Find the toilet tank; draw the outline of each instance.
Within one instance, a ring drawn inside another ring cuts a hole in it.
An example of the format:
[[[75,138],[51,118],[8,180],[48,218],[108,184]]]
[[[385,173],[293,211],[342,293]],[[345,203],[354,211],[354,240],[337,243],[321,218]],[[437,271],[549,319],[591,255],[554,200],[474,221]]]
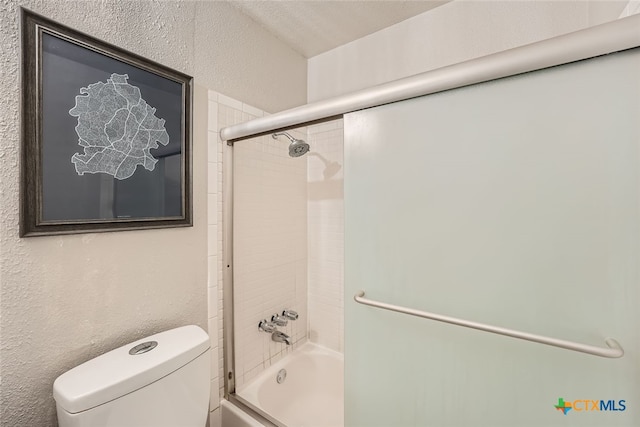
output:
[[[200,327],[192,325],[170,330],[145,338],[111,351],[76,367],[58,377],[54,382],[53,391],[60,427],[204,427],[208,414],[210,387],[210,364],[209,337]]]

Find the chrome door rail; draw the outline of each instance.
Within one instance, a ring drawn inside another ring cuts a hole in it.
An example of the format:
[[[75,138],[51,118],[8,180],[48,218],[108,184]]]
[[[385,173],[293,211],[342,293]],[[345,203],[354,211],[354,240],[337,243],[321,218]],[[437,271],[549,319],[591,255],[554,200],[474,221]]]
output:
[[[220,132],[221,139],[231,144],[234,140],[277,130],[284,130],[307,123],[323,120],[355,111],[465,86],[590,58],[640,46],[640,13],[621,19],[541,41],[433,70],[332,98],[315,102],[224,128]]]
[[[612,338],[606,338],[605,342],[608,348],[599,347],[543,336],[509,329],[432,313],[372,300],[365,298],[365,292],[361,290],[354,295],[354,299],[357,303],[383,309],[451,324],[483,331],[507,336],[539,343],[607,358],[621,358],[624,354],[624,350],[616,340]]]

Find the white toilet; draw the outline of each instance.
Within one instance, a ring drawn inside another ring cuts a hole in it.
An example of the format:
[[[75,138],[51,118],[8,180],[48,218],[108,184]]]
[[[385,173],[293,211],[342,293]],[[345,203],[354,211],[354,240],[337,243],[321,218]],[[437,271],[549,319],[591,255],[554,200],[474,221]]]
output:
[[[174,329],[157,334],[111,351],[74,368],[58,377],[54,383],[53,394],[56,401],[58,420],[61,427],[205,427],[208,412],[210,388],[210,350],[209,337],[201,328],[192,325]]]

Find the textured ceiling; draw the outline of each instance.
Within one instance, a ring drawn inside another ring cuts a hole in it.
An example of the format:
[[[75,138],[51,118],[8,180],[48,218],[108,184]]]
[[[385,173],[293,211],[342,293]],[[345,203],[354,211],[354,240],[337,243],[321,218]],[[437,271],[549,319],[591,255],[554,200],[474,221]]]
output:
[[[359,1],[337,0],[299,0],[295,1],[279,0],[260,1],[252,0],[233,0],[229,2],[257,22],[296,51],[308,58],[395,24],[443,4],[449,1],[417,0],[410,1],[400,0],[363,0]]]

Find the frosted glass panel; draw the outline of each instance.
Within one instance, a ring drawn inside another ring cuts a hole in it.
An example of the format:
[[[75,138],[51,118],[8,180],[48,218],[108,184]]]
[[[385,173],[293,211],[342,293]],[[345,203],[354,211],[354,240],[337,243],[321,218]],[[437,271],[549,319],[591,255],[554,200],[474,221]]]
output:
[[[345,409],[347,426],[515,427],[520,426],[640,426],[639,284],[640,226],[640,53],[637,49],[345,115],[345,248],[346,252]],[[356,304],[350,297],[361,288],[372,299],[562,339],[603,346],[605,337],[617,338],[627,353],[622,359],[607,359],[422,319]],[[565,414],[554,407],[560,398],[576,405]],[[606,410],[595,410],[592,401],[606,400]]]

